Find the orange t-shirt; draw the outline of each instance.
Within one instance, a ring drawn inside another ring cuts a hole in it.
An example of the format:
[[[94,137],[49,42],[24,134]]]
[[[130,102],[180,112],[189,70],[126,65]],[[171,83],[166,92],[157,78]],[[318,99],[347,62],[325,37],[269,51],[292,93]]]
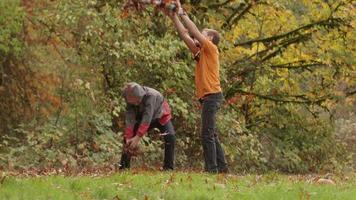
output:
[[[203,97],[208,94],[222,92],[220,85],[219,72],[220,63],[219,65],[219,55],[218,48],[210,41],[207,38],[203,43],[200,51],[200,55],[199,60],[196,65],[195,72],[196,94],[199,99]]]

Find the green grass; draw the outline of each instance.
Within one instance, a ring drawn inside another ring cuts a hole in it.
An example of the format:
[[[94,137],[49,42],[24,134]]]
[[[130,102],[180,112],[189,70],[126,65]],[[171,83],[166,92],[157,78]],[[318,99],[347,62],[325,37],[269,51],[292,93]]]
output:
[[[194,200],[231,199],[235,200],[240,199],[269,199],[273,200],[282,199],[290,200],[295,199],[308,199],[333,200],[337,199],[348,200],[352,200],[356,199],[356,176],[352,175],[348,180],[336,179],[336,185],[317,184],[306,177],[281,175],[274,173],[259,176],[255,175],[238,176],[228,175],[229,176],[179,172],[173,173],[149,172],[125,172],[107,176],[80,176],[76,177],[56,176],[30,177],[31,178],[17,177],[7,177],[0,186],[0,200],[19,200],[23,199],[36,200],[40,200],[61,199],[65,200],[78,199],[88,200],[92,199],[149,200],[157,199],[172,200],[177,200],[190,199]]]

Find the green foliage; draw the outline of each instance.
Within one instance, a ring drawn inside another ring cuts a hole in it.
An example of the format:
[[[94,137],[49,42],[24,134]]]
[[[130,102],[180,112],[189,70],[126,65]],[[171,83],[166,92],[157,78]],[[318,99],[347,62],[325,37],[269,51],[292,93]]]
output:
[[[111,129],[111,120],[109,115],[105,114],[93,114],[91,119],[85,122],[81,121],[77,123],[88,123],[86,129],[80,128],[86,134],[75,131],[71,131],[70,128],[76,128],[72,125],[67,125],[57,126],[53,125],[54,119],[51,123],[47,123],[42,126],[38,126],[36,122],[29,124],[20,126],[19,128],[15,129],[17,137],[9,136],[4,137],[0,144],[1,153],[0,154],[0,166],[15,170],[23,170],[33,168],[46,169],[57,168],[65,168],[75,170],[100,166],[104,163],[116,164],[122,146],[121,141],[121,134],[114,133]],[[17,138],[22,138],[21,141]]]
[[[13,1],[0,1],[0,27],[1,25],[0,34],[0,110],[2,110],[0,114],[0,137],[4,134],[1,132],[8,130],[14,123],[14,117],[18,119],[25,113],[18,114],[14,112],[14,107],[22,107],[21,111],[28,110],[24,108],[20,102],[20,98],[16,97],[20,90],[24,89],[19,82],[26,82],[26,78],[20,73],[27,70],[17,66],[18,62],[23,56],[24,43],[23,38],[25,13],[20,5],[20,1],[15,0]],[[21,74],[21,80],[18,80],[18,74]]]
[[[1,26],[0,35],[0,66],[2,67],[3,62],[9,54],[13,56],[17,56],[21,53],[23,46],[23,42],[20,35],[23,30],[23,23],[24,13],[22,9],[19,5],[20,4],[18,0],[10,1],[6,0],[0,2],[0,22]]]
[[[62,0],[43,3],[35,3],[23,13],[18,3],[0,2],[0,24],[7,24],[0,32],[0,56],[11,54],[18,55],[24,41],[27,45],[23,57],[35,74],[51,74],[58,81],[51,82],[46,79],[38,84],[48,91],[35,91],[43,100],[28,97],[32,110],[45,110],[33,116],[32,125],[27,123],[5,134],[0,147],[0,155],[8,155],[1,162],[2,167],[59,167],[63,165],[78,167],[115,164],[120,156],[125,104],[121,96],[122,83],[133,81],[155,88],[164,94],[173,110],[174,124],[177,134],[177,166],[183,168],[196,168],[202,166],[202,152],[200,140],[200,113],[199,104],[194,97],[194,61],[167,18],[150,8],[141,12],[126,12],[122,8],[126,1],[97,0],[93,1],[76,1]],[[335,115],[341,104],[354,107],[355,81],[353,74],[355,67],[353,45],[355,41],[355,26],[352,3],[348,1],[279,1],[265,1],[187,1],[185,7],[200,28],[207,27],[219,30],[223,38],[220,48],[222,85],[226,100],[222,106],[218,121],[220,136],[232,171],[253,171],[278,170],[286,172],[300,172],[340,170],[349,158],[345,152],[345,145],[335,130]],[[144,163],[155,165],[162,159],[161,143],[159,138],[146,138],[142,145],[145,156],[136,160],[137,165]],[[24,26],[26,30],[26,37],[17,37]],[[5,23],[9,18],[14,19],[9,23]]]
[[[262,130],[267,135],[263,138],[270,139],[273,146],[267,148],[270,150],[264,151],[269,153],[269,157],[272,165],[276,164],[275,168],[290,172],[305,172],[309,171],[338,170],[334,168],[340,166],[336,163],[342,162],[348,158],[340,152],[344,152],[343,146],[332,136],[332,126],[328,125],[328,119],[323,119],[315,118],[305,110],[301,109],[295,110],[292,108],[280,108],[273,109],[273,114],[271,114],[269,120],[280,122],[274,126],[270,124],[264,124]],[[294,118],[285,118],[285,113],[289,113]]]

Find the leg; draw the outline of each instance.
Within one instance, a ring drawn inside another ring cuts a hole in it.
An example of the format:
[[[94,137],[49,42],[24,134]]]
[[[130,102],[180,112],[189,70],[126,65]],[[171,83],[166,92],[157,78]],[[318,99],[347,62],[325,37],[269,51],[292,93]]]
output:
[[[217,134],[214,134],[215,138],[216,149],[217,157],[218,172],[222,172],[224,173],[228,172],[228,170],[227,163],[225,158],[224,151],[220,143],[220,141]]]
[[[225,156],[225,154],[220,142],[219,138],[218,137],[218,133],[216,125],[214,129],[214,134],[216,149],[217,160],[218,172],[220,172],[224,173],[228,172],[227,162]],[[217,110],[219,110],[221,105],[221,102],[223,98],[222,94],[216,96],[217,104]]]
[[[164,149],[165,147],[164,154],[164,158],[163,169],[166,170],[173,170],[174,168],[174,160],[175,142],[176,138],[175,135],[175,131],[173,125],[171,121],[170,121],[165,124],[166,125],[160,125],[158,122],[158,127],[161,133],[166,133],[164,136],[164,140],[165,144]]]
[[[124,147],[126,143],[125,138],[123,142],[123,147],[121,159],[119,166],[119,169],[129,169],[130,167],[131,156],[125,152]]]
[[[123,140],[123,146],[121,160],[119,165],[119,169],[129,169],[130,167],[131,156],[126,152],[125,152],[124,148],[126,143],[125,137]],[[137,130],[139,126],[139,125],[137,122],[134,127],[134,135],[135,135]]]
[[[201,117],[202,123],[201,135],[202,141],[203,151],[205,163],[205,171],[215,173],[218,171],[217,166],[217,161],[216,144],[214,135],[215,133],[216,114],[218,106],[217,107],[217,102],[212,99],[205,98],[203,102],[202,113]]]
[[[217,94],[210,95],[203,100],[202,123],[202,140],[204,153],[205,163],[205,170],[209,172],[226,172],[228,171],[227,167],[227,163],[225,157],[223,149],[218,138],[216,127],[216,115],[220,107],[222,99],[223,98],[221,93]]]

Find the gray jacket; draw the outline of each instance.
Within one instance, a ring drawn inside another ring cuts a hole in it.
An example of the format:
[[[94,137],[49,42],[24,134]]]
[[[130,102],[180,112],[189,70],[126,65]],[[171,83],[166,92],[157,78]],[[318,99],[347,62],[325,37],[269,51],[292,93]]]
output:
[[[152,121],[158,119],[161,124],[163,125],[168,122],[171,118],[171,112],[169,107],[162,94],[156,90],[148,87],[142,86],[134,82],[130,82],[132,83],[127,84],[123,92],[123,96],[127,104],[125,116],[125,137],[131,138],[134,134],[134,127],[136,123],[140,124],[138,128],[137,133],[139,136],[143,136],[147,131]],[[137,102],[134,104],[130,103],[132,102]]]

